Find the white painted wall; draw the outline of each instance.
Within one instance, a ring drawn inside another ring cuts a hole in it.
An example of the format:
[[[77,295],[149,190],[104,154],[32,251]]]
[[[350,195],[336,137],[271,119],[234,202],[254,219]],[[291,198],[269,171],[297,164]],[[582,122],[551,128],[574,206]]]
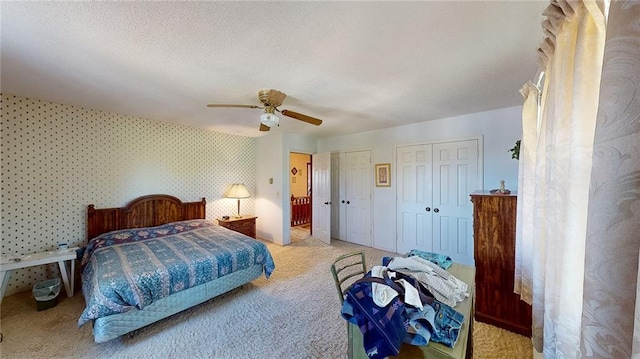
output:
[[[373,246],[380,249],[395,251],[395,220],[396,216],[395,195],[395,146],[402,145],[461,139],[483,136],[484,142],[483,177],[484,187],[477,190],[499,188],[499,180],[506,180],[506,188],[513,191],[517,190],[518,161],[512,159],[509,150],[521,136],[521,106],[512,107],[415,124],[322,139],[317,142],[317,152],[332,152],[366,148],[373,148],[373,163],[392,163],[392,187],[374,187],[373,196]]]
[[[287,134],[275,131],[267,135],[256,140],[256,199],[255,203],[257,220],[256,229],[258,237],[278,244],[285,245],[290,243],[290,211],[289,156],[290,152],[307,153],[311,154],[315,152],[317,139],[310,136]],[[273,178],[273,184],[269,183],[269,178]]]
[[[282,224],[284,215],[282,205],[282,199],[283,187],[288,186],[287,177],[283,177],[283,168],[286,168],[282,155],[283,149],[283,134],[275,131],[263,137],[257,138],[256,143],[256,197],[255,204],[257,220],[256,223],[256,233],[257,237],[279,244],[283,244],[283,228]]]

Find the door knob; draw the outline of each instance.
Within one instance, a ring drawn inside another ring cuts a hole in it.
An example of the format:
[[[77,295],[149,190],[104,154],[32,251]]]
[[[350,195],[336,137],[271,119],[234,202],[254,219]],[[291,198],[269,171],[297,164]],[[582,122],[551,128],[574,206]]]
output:
[[[345,200],[340,201],[344,204],[345,202]]]
[[[430,212],[431,210],[431,208],[429,207],[427,207],[425,208],[426,212]]]
[[[438,208],[434,208],[434,212],[437,213],[439,212],[439,209]]]
[[[350,204],[350,201],[345,202],[348,204]]]
[[[328,202],[324,202],[325,205],[328,205],[330,203]]]

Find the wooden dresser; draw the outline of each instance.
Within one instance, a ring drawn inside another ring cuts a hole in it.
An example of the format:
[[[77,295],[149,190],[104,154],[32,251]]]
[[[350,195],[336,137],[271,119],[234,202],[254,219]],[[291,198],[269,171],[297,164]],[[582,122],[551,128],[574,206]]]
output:
[[[473,226],[474,230],[474,252],[476,272],[475,316],[476,320],[490,324],[527,336],[531,337],[531,327],[532,309],[530,305],[520,300],[519,296],[514,293],[515,247],[516,217],[517,196],[513,194],[492,194],[488,191],[478,191],[471,194],[471,200],[474,206]]]
[[[234,218],[224,219],[218,218],[217,220],[219,225],[234,231],[244,234],[253,238],[256,238],[256,216],[247,216],[249,215],[238,218]]]

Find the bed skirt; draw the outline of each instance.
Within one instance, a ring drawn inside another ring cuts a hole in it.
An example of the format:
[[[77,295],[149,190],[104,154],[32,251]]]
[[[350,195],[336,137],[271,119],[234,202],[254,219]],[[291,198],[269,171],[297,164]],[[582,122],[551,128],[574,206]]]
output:
[[[93,320],[93,333],[95,342],[99,343],[108,341],[192,307],[249,282],[259,277],[263,272],[263,265],[260,264],[229,274],[207,283],[178,292],[155,302],[147,306],[142,310],[133,309],[125,313],[111,315]]]

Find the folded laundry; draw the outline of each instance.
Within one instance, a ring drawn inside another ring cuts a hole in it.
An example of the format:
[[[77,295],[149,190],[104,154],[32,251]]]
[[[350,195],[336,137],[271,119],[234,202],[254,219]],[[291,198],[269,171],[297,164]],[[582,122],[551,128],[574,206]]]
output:
[[[409,257],[416,256],[427,260],[438,265],[440,267],[444,269],[448,269],[453,263],[452,259],[448,256],[443,254],[423,251],[415,249],[413,249],[406,255]]]
[[[414,277],[427,287],[437,300],[454,308],[457,303],[461,302],[470,295],[467,293],[468,285],[437,265],[429,261],[416,256],[411,257],[395,257],[388,262],[387,266],[389,270],[401,272],[410,275]]]

